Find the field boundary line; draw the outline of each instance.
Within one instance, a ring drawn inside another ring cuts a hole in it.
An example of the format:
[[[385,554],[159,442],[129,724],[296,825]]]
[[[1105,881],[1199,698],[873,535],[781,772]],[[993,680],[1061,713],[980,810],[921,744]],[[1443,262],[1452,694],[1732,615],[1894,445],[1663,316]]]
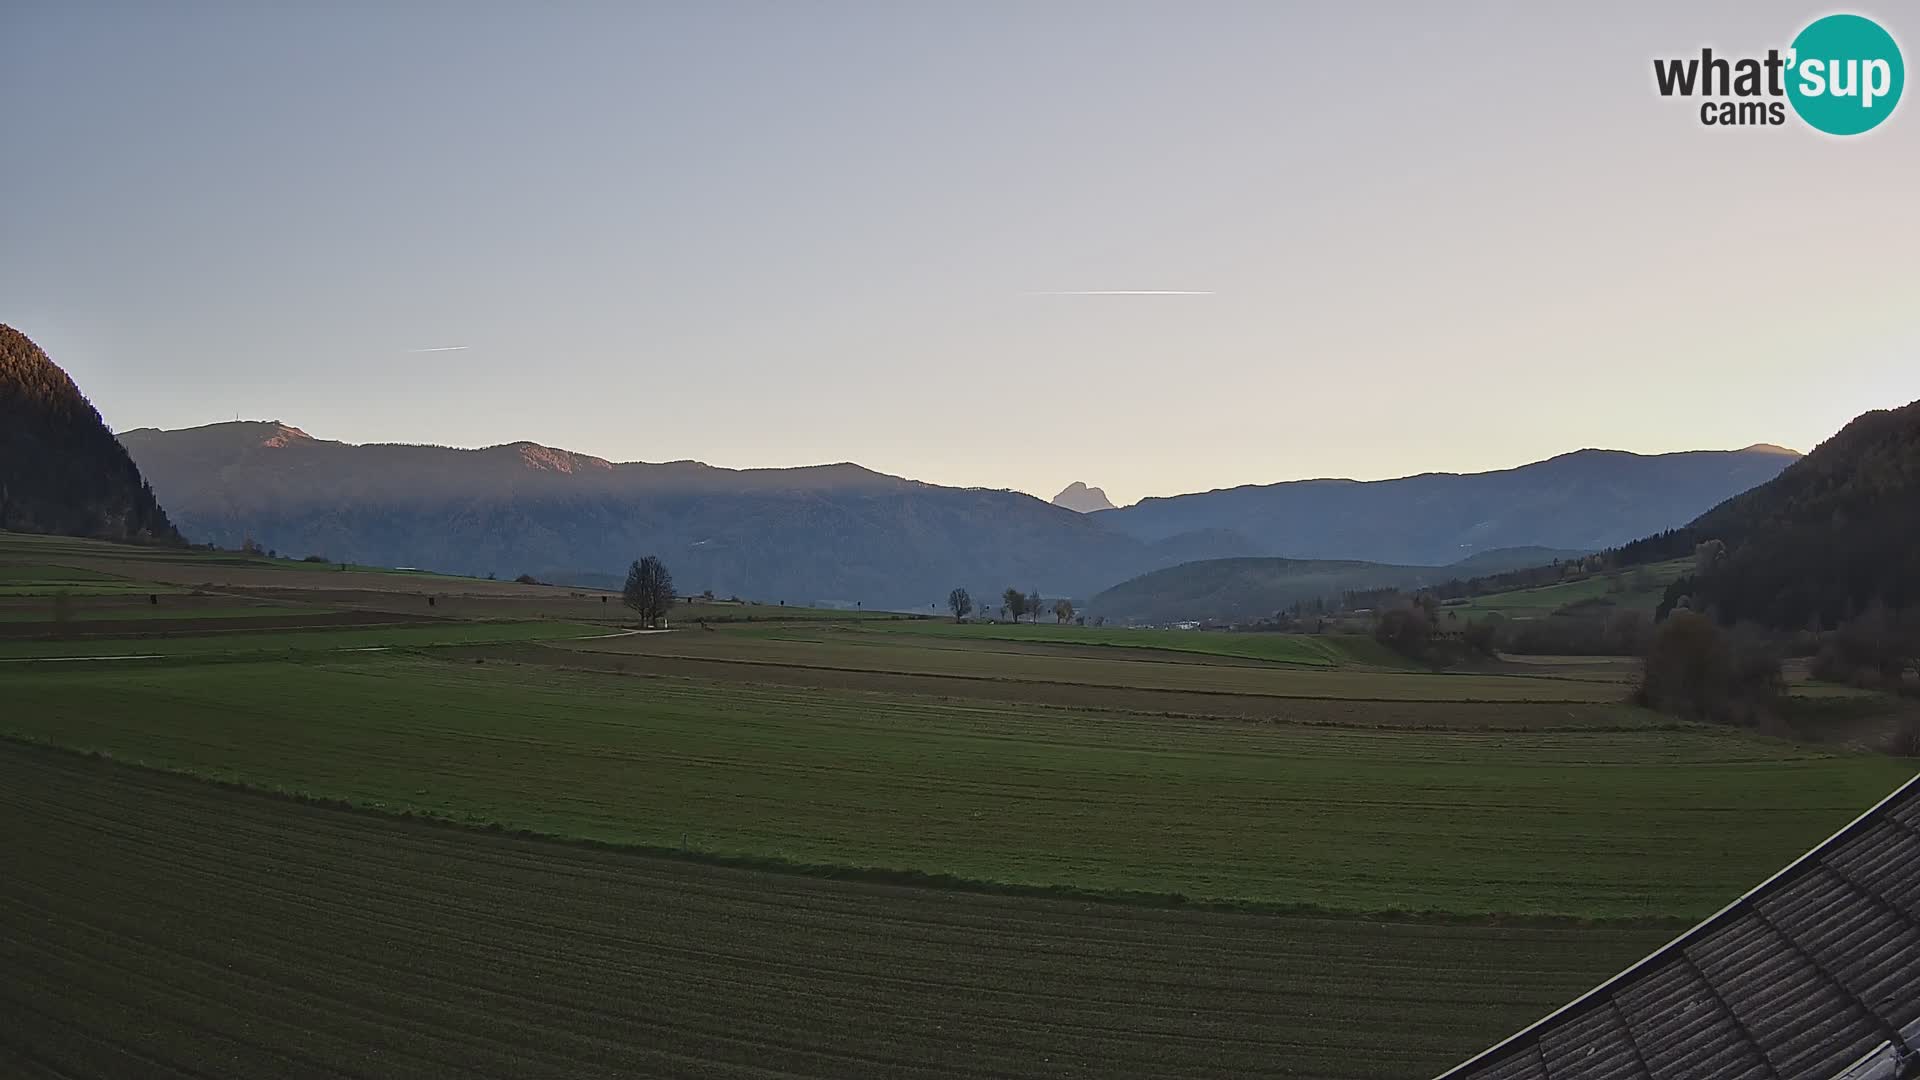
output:
[[[163,654],[148,654],[144,655],[120,655],[0,658],[0,663],[78,662],[97,661],[115,661],[165,659],[169,658]]]
[[[1197,688],[1172,690],[1165,688],[1065,681],[1052,679],[1021,679],[986,675],[904,671],[831,665],[814,665],[779,661],[708,657],[669,653],[595,653],[595,655],[644,657],[756,667],[845,673],[957,679],[976,682],[1176,693],[1226,697],[1259,697],[1277,700],[1328,701],[1385,704],[1434,704],[1600,706],[1628,705],[1623,701],[1593,701],[1574,699],[1391,698],[1269,693],[1255,690],[1243,691]],[[594,638],[547,639],[553,641],[598,640]],[[529,640],[526,644],[545,645],[541,640]],[[483,645],[492,643],[474,642],[463,644]]]

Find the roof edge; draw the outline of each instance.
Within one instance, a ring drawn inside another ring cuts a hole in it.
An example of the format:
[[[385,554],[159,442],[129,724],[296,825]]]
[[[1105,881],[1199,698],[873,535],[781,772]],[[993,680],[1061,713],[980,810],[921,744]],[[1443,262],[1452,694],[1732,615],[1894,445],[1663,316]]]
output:
[[[1836,1075],[1831,1080],[1902,1080],[1920,1073],[1920,1053],[1905,1054],[1890,1041],[1885,1041]],[[1899,1031],[1900,1038],[1910,1046],[1920,1044],[1920,1020],[1916,1020]]]
[[[1471,1070],[1499,1060],[1560,1019],[1579,1015],[1639,971],[1706,934],[1726,918],[1744,908],[1756,897],[1799,870],[1831,847],[1868,825],[1885,809],[1911,792],[1920,792],[1920,774],[1916,774],[1839,830],[1713,914],[1631,965],[1578,997],[1496,1044],[1437,1075],[1433,1080],[1455,1080]],[[1834,1080],[1852,1080],[1847,1072]],[[1868,1064],[1873,1055],[1858,1064]]]

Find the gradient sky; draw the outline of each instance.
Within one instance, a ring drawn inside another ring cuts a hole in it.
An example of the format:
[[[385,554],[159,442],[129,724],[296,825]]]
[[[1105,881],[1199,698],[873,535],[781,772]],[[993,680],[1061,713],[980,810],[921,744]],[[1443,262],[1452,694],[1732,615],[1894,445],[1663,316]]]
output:
[[[525,438],[626,461],[695,458],[730,467],[848,461],[933,482],[1019,488],[1045,496],[1078,478],[1121,500],[1260,481],[1503,467],[1588,445],[1655,452],[1776,442],[1806,449],[1860,411],[1920,399],[1920,100],[1867,136],[1833,140],[1803,127],[1706,129],[1692,104],[1656,96],[1652,58],[1781,48],[1825,6],[1795,3],[1376,5],[1249,3],[581,3],[109,4],[12,0],[0,7],[0,313],[69,369],[116,429],[275,417],[330,439],[483,445]],[[1920,63],[1920,16],[1884,3],[1851,9],[1880,19]],[[1182,290],[1212,295],[1059,295],[1086,290]]]

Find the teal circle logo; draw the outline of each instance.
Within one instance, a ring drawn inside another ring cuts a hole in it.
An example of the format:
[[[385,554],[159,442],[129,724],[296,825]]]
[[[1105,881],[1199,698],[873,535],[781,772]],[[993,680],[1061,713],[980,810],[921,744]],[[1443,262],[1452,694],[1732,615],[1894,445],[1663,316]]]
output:
[[[1804,28],[1792,42],[1787,95],[1795,111],[1808,125],[1828,134],[1845,136],[1863,133],[1882,123],[1898,104],[1904,85],[1904,65],[1898,45],[1887,31],[1871,19],[1851,14],[1835,14],[1818,19]]]

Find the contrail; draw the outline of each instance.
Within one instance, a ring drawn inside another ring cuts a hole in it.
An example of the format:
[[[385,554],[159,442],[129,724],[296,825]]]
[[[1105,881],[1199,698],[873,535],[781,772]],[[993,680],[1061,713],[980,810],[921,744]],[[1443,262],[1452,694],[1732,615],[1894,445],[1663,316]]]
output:
[[[431,353],[451,351],[460,351],[469,349],[471,347],[462,345],[463,346],[433,347],[408,349],[404,352],[415,354],[422,353]]]
[[[1060,290],[1032,292],[1025,294],[1032,296],[1205,296],[1218,295],[1212,291],[1186,290]]]

